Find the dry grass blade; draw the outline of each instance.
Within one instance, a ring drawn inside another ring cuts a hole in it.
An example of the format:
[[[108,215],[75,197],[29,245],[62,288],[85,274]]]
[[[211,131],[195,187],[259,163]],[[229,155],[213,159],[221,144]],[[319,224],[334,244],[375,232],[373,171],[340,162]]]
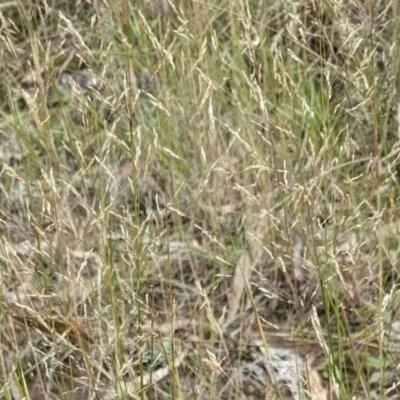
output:
[[[310,400],[328,400],[328,392],[322,383],[321,378],[319,374],[312,366],[311,358],[306,359],[307,367],[306,365],[307,371],[306,376],[308,392]]]
[[[132,397],[141,400],[176,399],[292,399],[359,398],[397,400],[400,396],[397,374],[400,363],[398,315],[399,304],[400,210],[400,133],[399,117],[400,47],[397,2],[388,0],[340,2],[316,1],[293,2],[233,0],[229,2],[176,2],[168,0],[48,2],[28,0],[0,2],[0,27],[0,399],[23,399],[77,400]]]
[[[34,316],[20,315],[11,313],[10,316],[17,322],[24,326],[28,326],[32,328],[37,329],[45,333],[50,333],[55,332],[62,335],[66,335],[72,342],[78,343],[82,341],[92,341],[92,340],[86,330],[82,327],[78,326],[74,323],[70,322],[64,322],[60,320],[54,319],[49,319],[35,318]]]
[[[267,375],[265,379],[266,387],[265,392],[265,396],[264,400],[277,400],[279,399],[278,395],[277,395],[272,382],[269,376]]]
[[[0,4],[0,9],[5,9],[9,7],[14,7],[18,6],[18,2],[16,1],[9,1],[11,2],[6,2],[2,4]]]
[[[245,251],[240,257],[234,268],[234,276],[233,274],[231,289],[228,295],[228,299],[227,303],[228,309],[225,323],[224,324],[224,329],[226,329],[232,321],[233,322],[237,317],[242,298],[245,292],[250,288],[252,272],[251,261],[250,255]]]

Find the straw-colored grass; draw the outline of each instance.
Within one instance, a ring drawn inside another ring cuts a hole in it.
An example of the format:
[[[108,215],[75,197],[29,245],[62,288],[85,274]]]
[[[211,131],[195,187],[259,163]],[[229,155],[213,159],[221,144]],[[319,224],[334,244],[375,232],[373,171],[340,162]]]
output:
[[[290,2],[243,0],[206,2],[180,0],[98,1],[15,0],[0,5],[0,398],[10,399],[311,399],[399,399],[400,332],[399,315],[399,138],[399,6],[397,0],[336,2],[331,0]]]

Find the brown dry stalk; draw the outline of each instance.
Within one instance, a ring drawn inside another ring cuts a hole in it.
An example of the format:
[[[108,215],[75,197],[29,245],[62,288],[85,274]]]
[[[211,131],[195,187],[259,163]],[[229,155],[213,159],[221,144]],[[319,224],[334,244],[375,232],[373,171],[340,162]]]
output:
[[[79,342],[81,341],[92,342],[92,340],[87,332],[83,327],[83,326],[70,323],[69,321],[65,322],[55,319],[45,318],[41,321],[36,317],[11,313],[10,316],[16,321],[21,324],[29,326],[39,330],[45,333],[52,333],[53,330],[59,334],[66,334],[69,340],[73,342]]]

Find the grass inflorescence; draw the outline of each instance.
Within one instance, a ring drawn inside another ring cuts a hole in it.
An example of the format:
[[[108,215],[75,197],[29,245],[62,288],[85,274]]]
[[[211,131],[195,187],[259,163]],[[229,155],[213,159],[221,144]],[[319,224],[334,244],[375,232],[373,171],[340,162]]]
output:
[[[46,2],[17,0],[0,4],[0,340],[0,399],[65,399],[395,399],[399,397],[399,323],[398,266],[399,230],[398,211],[399,105],[398,3],[394,0],[337,2],[328,0],[291,2],[243,0],[208,2],[173,0]]]

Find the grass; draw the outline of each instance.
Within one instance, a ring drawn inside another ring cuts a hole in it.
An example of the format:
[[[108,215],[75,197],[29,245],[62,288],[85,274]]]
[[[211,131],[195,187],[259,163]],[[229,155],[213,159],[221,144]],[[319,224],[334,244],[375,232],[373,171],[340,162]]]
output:
[[[397,175],[399,154],[398,95],[398,5],[397,0],[343,4],[328,1],[264,2],[237,0],[229,2],[150,1],[78,2],[20,0],[1,4],[0,129],[2,146],[0,150],[0,397],[6,399],[217,399],[398,399],[399,334],[398,313],[399,184]]]

